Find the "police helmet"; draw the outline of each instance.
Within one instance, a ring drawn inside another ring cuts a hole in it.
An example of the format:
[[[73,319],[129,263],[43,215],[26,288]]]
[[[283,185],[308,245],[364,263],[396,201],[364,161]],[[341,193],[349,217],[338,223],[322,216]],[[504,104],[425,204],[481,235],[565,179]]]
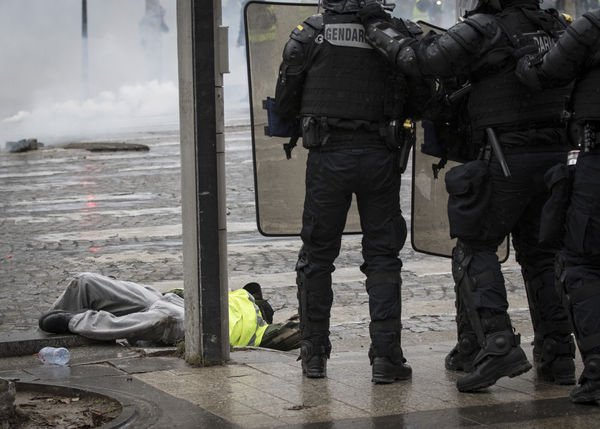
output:
[[[464,17],[471,15],[476,12],[485,10],[486,12],[493,11],[501,11],[502,9],[501,0],[458,0],[457,5],[459,16]]]
[[[370,3],[380,3],[385,10],[392,11],[396,4],[390,3],[386,3],[386,0],[320,0],[320,3],[323,9],[335,12],[336,13],[346,13],[357,12],[361,8]]]

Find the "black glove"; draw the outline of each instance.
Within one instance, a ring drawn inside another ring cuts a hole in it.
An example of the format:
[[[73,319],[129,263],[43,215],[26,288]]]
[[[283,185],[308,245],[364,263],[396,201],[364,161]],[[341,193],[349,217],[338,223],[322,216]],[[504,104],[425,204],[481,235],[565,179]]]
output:
[[[381,3],[377,2],[369,2],[364,6],[357,11],[357,15],[365,27],[369,24],[374,21],[391,21],[391,17],[384,9]]]
[[[536,61],[536,57],[530,55],[526,55],[520,58],[515,69],[515,73],[520,82],[531,89],[537,90],[541,90],[542,86],[538,75],[538,71],[535,65]]]

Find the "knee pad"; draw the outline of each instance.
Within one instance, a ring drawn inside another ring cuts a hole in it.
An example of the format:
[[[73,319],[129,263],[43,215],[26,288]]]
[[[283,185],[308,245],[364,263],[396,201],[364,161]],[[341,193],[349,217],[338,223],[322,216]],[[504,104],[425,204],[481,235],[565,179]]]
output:
[[[470,355],[479,350],[480,346],[474,333],[475,332],[467,332],[469,333],[459,334],[458,343],[458,349],[461,354],[466,355]]]
[[[454,248],[452,252],[452,272],[456,287],[461,283],[464,276],[467,275],[468,270],[472,257],[472,252],[471,248],[459,240]]]
[[[544,339],[542,349],[541,357],[542,361],[549,362],[554,360],[559,356],[567,356],[573,358],[575,357],[575,344],[572,336],[570,335],[560,338],[548,337]]]

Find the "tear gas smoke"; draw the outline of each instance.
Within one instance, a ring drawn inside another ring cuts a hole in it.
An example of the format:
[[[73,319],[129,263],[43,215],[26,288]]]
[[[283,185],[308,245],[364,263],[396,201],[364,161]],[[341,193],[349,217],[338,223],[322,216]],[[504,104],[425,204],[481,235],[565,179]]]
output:
[[[83,62],[86,52],[82,37],[82,2],[78,0],[1,0],[0,5],[0,38],[5,41],[0,49],[0,81],[4,82],[0,104],[0,148],[7,141],[33,137],[46,143],[61,142],[135,131],[178,128],[177,45],[176,0],[87,0],[87,74]],[[243,49],[234,45],[240,21],[241,1],[224,2],[223,24],[230,26],[230,66],[232,73],[225,76],[225,96],[226,120],[248,122],[245,56]]]

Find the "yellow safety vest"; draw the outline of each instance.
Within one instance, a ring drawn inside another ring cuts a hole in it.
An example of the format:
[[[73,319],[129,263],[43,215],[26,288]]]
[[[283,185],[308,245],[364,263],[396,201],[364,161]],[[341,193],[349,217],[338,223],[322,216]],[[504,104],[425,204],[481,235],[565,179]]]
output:
[[[230,345],[235,346],[259,346],[261,342],[268,325],[263,319],[259,309],[254,303],[254,298],[244,289],[239,289],[229,292],[229,333]]]

